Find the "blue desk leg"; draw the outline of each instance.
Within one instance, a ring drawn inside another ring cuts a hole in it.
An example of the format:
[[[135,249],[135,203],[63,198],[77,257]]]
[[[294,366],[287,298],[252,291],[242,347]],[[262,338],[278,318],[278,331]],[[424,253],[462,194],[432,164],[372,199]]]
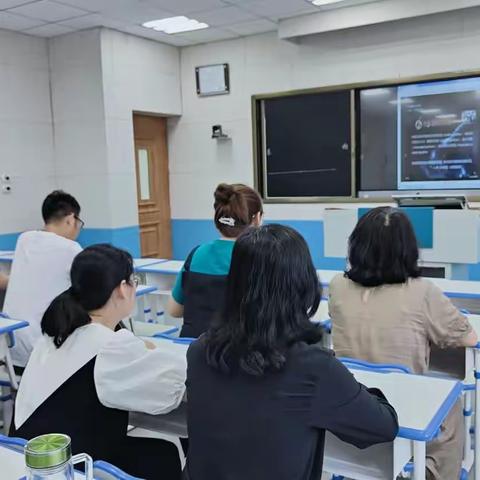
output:
[[[414,465],[413,480],[425,480],[426,456],[426,442],[413,441],[414,453]]]
[[[475,453],[474,462],[474,470],[475,474],[474,477],[476,480],[480,480],[480,438],[479,434],[480,430],[480,410],[479,406],[480,400],[480,386],[479,382],[480,374],[480,352],[477,345],[477,347],[474,351],[475,375],[475,416],[474,423],[475,427],[474,446]]]

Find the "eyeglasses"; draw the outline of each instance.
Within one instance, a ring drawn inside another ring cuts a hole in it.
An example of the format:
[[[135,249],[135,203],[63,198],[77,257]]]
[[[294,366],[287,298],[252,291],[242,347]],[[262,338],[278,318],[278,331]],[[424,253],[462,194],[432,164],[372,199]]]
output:
[[[79,217],[75,215],[74,217],[80,224],[80,230],[84,228],[85,224],[85,222]]]
[[[138,287],[138,286],[140,282],[140,278],[138,276],[135,275],[133,276],[132,277],[131,283],[136,287],[134,288]]]

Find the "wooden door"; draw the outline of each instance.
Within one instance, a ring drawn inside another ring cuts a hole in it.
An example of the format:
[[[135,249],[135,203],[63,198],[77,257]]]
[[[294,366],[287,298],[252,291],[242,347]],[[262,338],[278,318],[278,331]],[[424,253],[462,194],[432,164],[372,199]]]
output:
[[[142,257],[171,258],[172,253],[171,238],[169,190],[168,155],[167,145],[166,118],[134,114],[133,118],[135,145],[135,154],[137,189],[141,247]]]

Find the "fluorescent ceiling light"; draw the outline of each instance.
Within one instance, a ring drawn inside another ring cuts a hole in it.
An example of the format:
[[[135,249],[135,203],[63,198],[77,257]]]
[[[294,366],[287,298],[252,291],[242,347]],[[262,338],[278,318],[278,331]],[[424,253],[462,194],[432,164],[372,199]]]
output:
[[[338,3],[345,0],[306,0],[308,1],[314,5],[317,6],[322,6],[335,3]]]
[[[148,28],[170,34],[192,31],[208,28],[210,26],[206,23],[202,23],[194,19],[191,19],[184,16],[178,16],[156,20],[143,23],[142,26]]]

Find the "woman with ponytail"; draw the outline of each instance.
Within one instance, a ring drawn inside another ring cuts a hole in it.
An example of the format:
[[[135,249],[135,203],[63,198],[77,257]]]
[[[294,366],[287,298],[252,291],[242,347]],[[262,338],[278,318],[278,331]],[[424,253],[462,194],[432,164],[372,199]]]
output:
[[[229,271],[234,242],[238,236],[251,226],[258,226],[262,224],[263,210],[262,201],[258,193],[253,189],[243,184],[229,184],[221,183],[216,189],[214,195],[214,219],[215,225],[220,234],[220,238],[211,242],[196,247],[189,255],[173,289],[168,309],[170,314],[175,317],[183,317],[184,324],[181,333],[183,337],[198,337],[208,329],[212,320],[222,308],[227,275]]]
[[[74,259],[71,271],[71,287],[54,299],[44,314],[41,324],[43,336],[35,346],[22,378],[16,401],[12,434],[28,439],[47,433],[63,433],[71,436],[73,453],[87,452],[95,459],[111,462],[131,474],[144,479],[158,479],[160,471],[164,480],[180,480],[181,466],[177,449],[172,443],[162,440],[127,437],[128,411],[134,410],[152,414],[166,413],[177,407],[184,396],[186,363],[185,347],[165,342],[165,348],[157,349],[139,339],[126,329],[117,329],[120,322],[131,314],[135,304],[136,283],[133,274],[133,262],[129,253],[108,245],[96,245],[86,249]]]

